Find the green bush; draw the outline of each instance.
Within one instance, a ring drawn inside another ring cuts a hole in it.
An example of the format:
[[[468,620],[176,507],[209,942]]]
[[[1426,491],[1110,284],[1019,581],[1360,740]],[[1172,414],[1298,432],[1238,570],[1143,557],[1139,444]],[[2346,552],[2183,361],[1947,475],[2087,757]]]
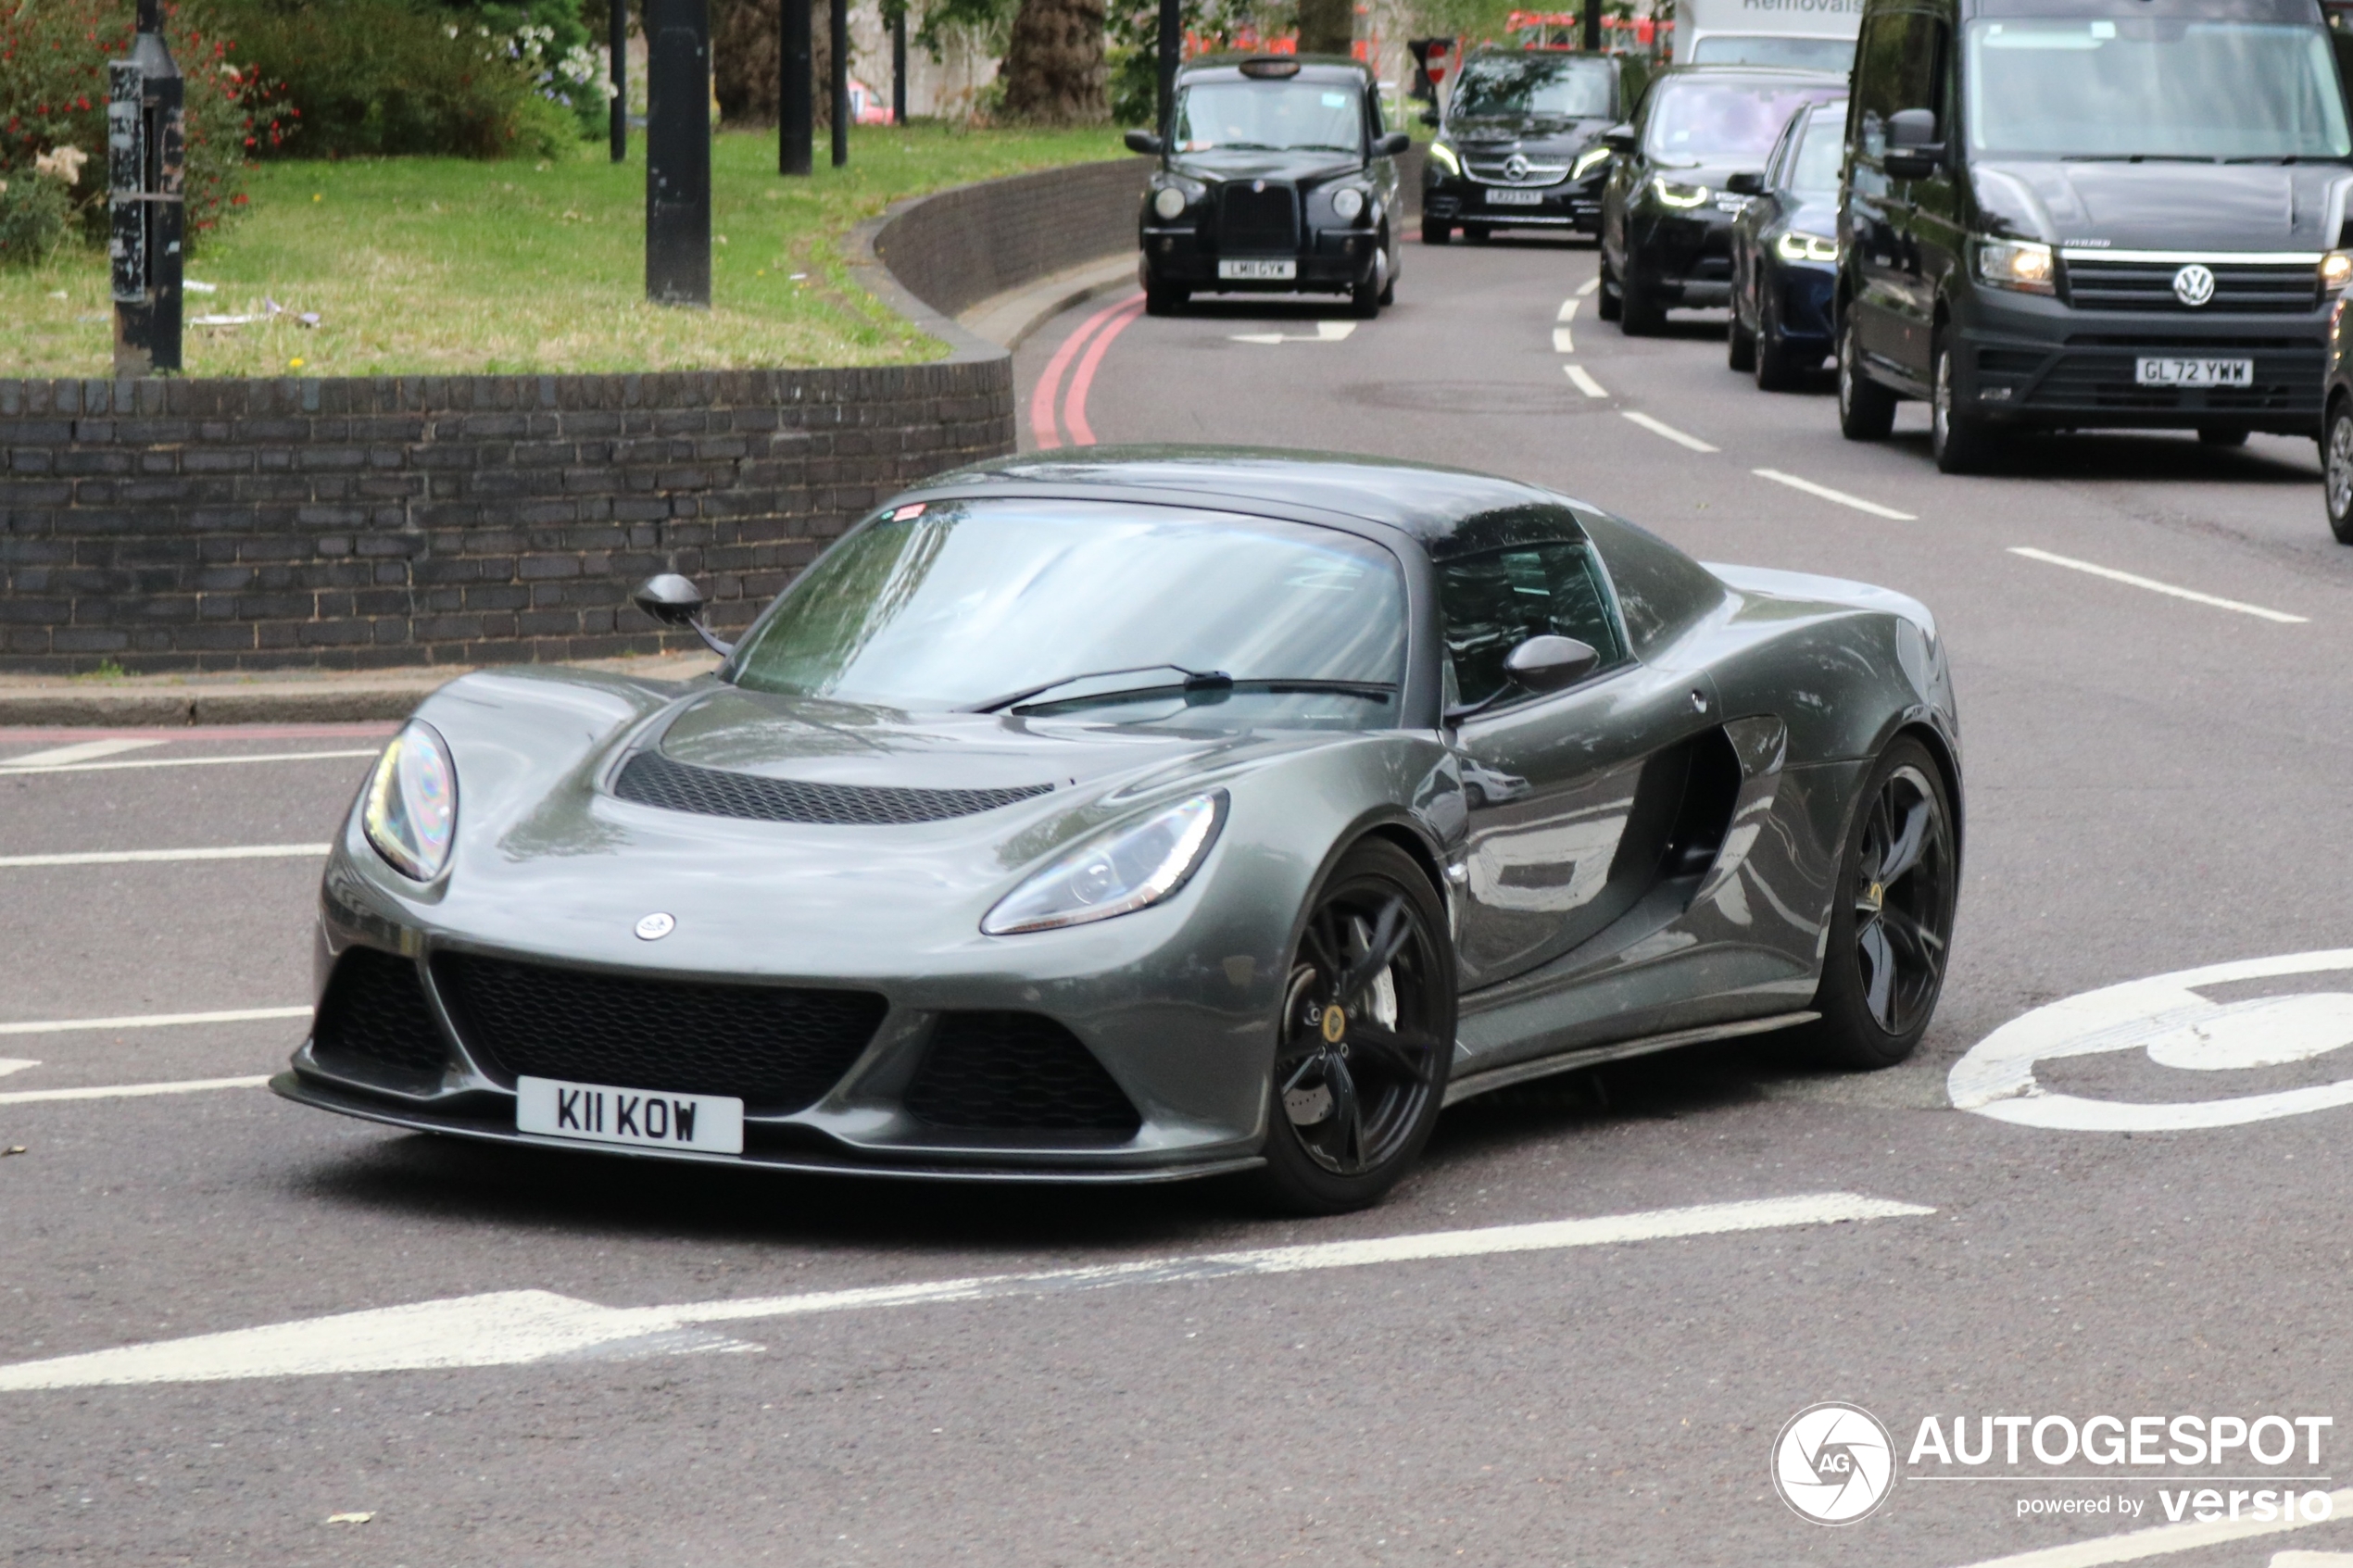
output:
[[[0,267],[30,268],[44,262],[65,239],[72,219],[72,205],[62,182],[21,169],[0,179]]]
[[[500,35],[465,11],[411,5],[403,0],[314,0],[307,5],[273,0],[215,0],[246,57],[270,80],[282,82],[298,119],[299,135],[255,152],[307,157],[422,155],[487,157],[551,155],[579,139],[581,121],[570,108],[541,95],[525,63],[509,54],[513,38]]]
[[[581,136],[594,139],[608,131],[609,73],[582,15],[582,0],[457,0],[451,11],[462,23],[469,16],[504,42],[505,52],[525,70],[541,96],[576,117]]]

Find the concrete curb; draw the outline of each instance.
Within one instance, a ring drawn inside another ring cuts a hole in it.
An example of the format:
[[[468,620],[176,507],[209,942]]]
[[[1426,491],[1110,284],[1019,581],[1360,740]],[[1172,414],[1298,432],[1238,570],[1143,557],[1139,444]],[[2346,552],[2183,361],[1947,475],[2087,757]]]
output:
[[[979,337],[1016,351],[1037,330],[1061,313],[1101,295],[1136,285],[1137,256],[1132,250],[1106,256],[1063,270],[1025,287],[1010,290],[977,304],[958,316],[959,323]]]

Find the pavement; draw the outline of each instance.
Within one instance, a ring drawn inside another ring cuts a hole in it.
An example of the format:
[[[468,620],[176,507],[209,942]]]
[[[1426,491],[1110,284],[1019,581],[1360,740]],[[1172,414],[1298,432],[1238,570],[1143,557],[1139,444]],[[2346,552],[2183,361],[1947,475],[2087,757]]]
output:
[[[2035,442],[1999,477],[1936,475],[1918,408],[1879,446],[1840,440],[1828,387],[1768,397],[1726,370],[1720,317],[1637,341],[1591,319],[1589,247],[1505,243],[1410,250],[1395,308],[1337,335],[1338,311],[1267,301],[1142,318],[1114,291],[1056,315],[1015,351],[1028,439],[1242,441],[1428,458],[1552,483],[1639,520],[1702,557],[1864,578],[1919,595],[1938,611],[1960,687],[1968,766],[1966,875],[1944,1004],[1916,1060],[1875,1075],[1819,1073],[1769,1036],[1625,1062],[1449,1110],[1424,1161],[1382,1208],[1329,1221],[1265,1221],[1211,1188],[966,1190],[692,1170],[458,1145],[309,1112],[258,1089],[303,1034],[319,858],[390,724],[0,731],[0,1562],[57,1563],[1520,1564],[2317,1568],[2353,1562],[2353,1366],[2346,1348],[2352,988],[2342,839],[2353,660],[2353,557],[2328,538],[2311,443],[2263,438],[2231,452],[2165,435]],[[2292,1461],[2008,1461],[1992,1422],[2331,1420]],[[1883,1505],[1843,1529],[1809,1523],[1775,1494],[1783,1428],[1825,1400],[1867,1410],[1886,1430],[1808,1442],[1810,1461],[1894,1470]],[[2024,1052],[2039,1093],[1988,1100],[1966,1087]],[[1919,1439],[1931,1418],[1969,1449],[1990,1431],[1996,1461],[1944,1463]],[[2263,1489],[2295,1491],[2325,1519],[2258,1520]],[[1084,332],[1092,377],[1063,382]]]

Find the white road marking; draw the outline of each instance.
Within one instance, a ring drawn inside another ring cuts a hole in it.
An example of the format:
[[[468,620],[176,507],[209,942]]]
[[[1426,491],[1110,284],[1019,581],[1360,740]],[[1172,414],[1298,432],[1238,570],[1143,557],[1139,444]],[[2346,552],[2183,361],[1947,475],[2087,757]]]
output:
[[[39,1066],[41,1062],[35,1060],[0,1058],[0,1076],[6,1076],[14,1073]]]
[[[64,866],[281,858],[324,857],[333,847],[328,843],[311,844],[249,846],[180,849],[89,852],[0,857],[0,869]]]
[[[1571,331],[1567,325],[1555,327],[1553,331],[1553,342],[1555,352],[1563,354],[1570,354],[1575,352],[1575,346]]]
[[[1595,277],[1588,280],[1577,290],[1579,296],[1587,296],[1595,293],[1599,286],[1600,280],[1597,274]]]
[[[2353,1568],[2353,1552],[2338,1552],[2292,1550],[2274,1553],[2267,1568]]]
[[[2114,1536],[2055,1546],[1969,1564],[1967,1568],[2102,1568],[2106,1565],[2138,1561],[2233,1541],[2300,1529],[2329,1521],[2298,1520],[2260,1522],[2249,1520],[2168,1524]],[[2353,1504],[2353,1488],[2331,1493],[2331,1519],[2339,1520]],[[2299,1557],[2307,1554],[2294,1553],[2282,1556]]]
[[[1317,322],[1315,334],[1288,334],[1284,332],[1232,334],[1231,341],[1254,344],[1272,345],[1289,343],[1335,343],[1344,341],[1352,335],[1359,323],[1353,320],[1323,320]]]
[[[115,738],[72,744],[0,760],[0,766],[10,767],[54,765],[85,761],[155,746],[165,744],[165,739]]]
[[[0,1391],[423,1369],[516,1365],[590,1353],[625,1356],[761,1348],[713,1334],[702,1325],[845,1311],[1038,1296],[1128,1285],[1166,1284],[1514,1253],[1929,1214],[1933,1209],[1841,1193],[1822,1193],[1609,1216],[1152,1260],[1094,1267],[669,1306],[619,1309],[530,1289],[441,1299],[0,1366]]]
[[[1605,398],[1608,395],[1605,390],[1583,367],[1574,364],[1564,367],[1567,377],[1578,389],[1590,398]]]
[[[22,759],[0,762],[0,778],[14,773],[52,773],[278,762],[331,759],[371,758],[379,755],[379,748],[370,748],[218,756],[161,758],[120,761],[94,761],[51,763],[31,766]]]
[[[1756,475],[1812,495],[1892,521],[1918,521],[1917,517],[1777,470],[1758,469],[1751,470]]]
[[[265,1085],[270,1081],[267,1074],[208,1079],[113,1085],[104,1085],[0,1093],[0,1105],[123,1098],[143,1098]]]
[[[1948,1095],[1955,1108],[2020,1125],[2079,1131],[2145,1131],[2221,1127],[2353,1105],[2353,1078],[2263,1094],[2167,1102],[2117,1101],[2046,1092],[2032,1071],[2039,1061],[2140,1048],[2161,1064],[2216,1071],[2306,1060],[2353,1043],[2353,994],[2314,993],[2215,1003],[2197,994],[2197,988],[2248,981],[2353,970],[2353,949],[2335,949],[2225,963],[2095,989],[2035,1010],[1994,1030],[1957,1061],[1948,1073]]]
[[[1560,322],[1566,323],[1573,321],[1576,318],[1581,303],[1580,297],[1571,296],[1563,303],[1559,308],[1556,319]]]
[[[1620,409],[1622,416],[1636,424],[1692,450],[1703,453],[1718,453],[1719,448],[1677,429],[1642,411]]]
[[[2202,593],[2113,569],[2033,548],[2011,547],[2009,553],[2203,605],[2240,612],[2279,623],[2295,624],[2308,623],[2308,618]]]
[[[81,1019],[0,1022],[0,1036],[86,1031],[102,1031],[293,1019],[309,1016],[313,1010],[308,1006]]]

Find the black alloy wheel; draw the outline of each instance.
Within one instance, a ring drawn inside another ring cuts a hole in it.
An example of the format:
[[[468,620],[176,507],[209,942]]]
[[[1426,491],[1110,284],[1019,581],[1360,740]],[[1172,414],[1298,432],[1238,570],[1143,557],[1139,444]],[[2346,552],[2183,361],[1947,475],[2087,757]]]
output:
[[[1868,378],[1860,364],[1852,308],[1841,312],[1837,342],[1838,401],[1841,433],[1847,440],[1872,441],[1884,440],[1892,433],[1897,399],[1893,393]]]
[[[2321,448],[2324,471],[2324,501],[2331,532],[2339,544],[2353,545],[2353,397],[2339,396],[2331,407]]]
[[[1793,390],[1798,385],[1802,369],[1783,337],[1772,290],[1761,290],[1753,367],[1755,385],[1762,392],[1781,392]]]
[[[1617,322],[1622,313],[1622,296],[1604,253],[1600,263],[1596,309],[1598,319],[1606,322]]]
[[[1416,862],[1394,845],[1369,839],[1345,854],[1314,901],[1287,984],[1274,1057],[1264,1169],[1255,1174],[1262,1198],[1288,1213],[1335,1213],[1372,1204],[1393,1185],[1426,1142],[1441,1107],[1453,1050],[1455,1016],[1454,963],[1438,896]]]
[[[1742,304],[1744,293],[1736,283],[1728,334],[1728,368],[1734,372],[1753,372],[1755,360],[1757,335],[1755,329],[1747,321]]]
[[[1394,305],[1397,271],[1388,234],[1384,232],[1379,236],[1378,254],[1381,286],[1377,304],[1384,307]]]
[[[1891,746],[1873,769],[1859,804],[1836,887],[1824,967],[1814,1006],[1822,1017],[1809,1028],[1817,1055],[1840,1066],[1871,1071],[1898,1063],[1911,1055],[1933,1013],[1944,974],[1957,893],[1958,859],[1951,809],[1941,771],[1922,744],[1906,737]]]
[[[1665,329],[1666,311],[1651,292],[1642,286],[1639,279],[1629,272],[1618,284],[1619,305],[1618,324],[1623,334],[1629,336],[1655,336]]]
[[[1980,473],[1991,466],[1994,454],[1993,435],[1983,419],[1955,408],[1953,354],[1944,333],[1939,331],[1932,355],[1931,454],[1940,471],[1950,474]]]

